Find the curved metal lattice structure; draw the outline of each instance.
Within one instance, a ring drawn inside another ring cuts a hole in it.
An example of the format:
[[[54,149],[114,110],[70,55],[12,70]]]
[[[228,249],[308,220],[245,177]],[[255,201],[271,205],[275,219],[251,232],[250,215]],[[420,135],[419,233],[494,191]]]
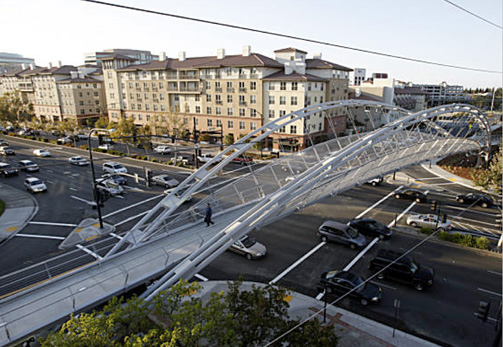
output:
[[[251,133],[223,151],[184,181],[180,186],[143,217],[125,238],[109,254],[113,254],[125,242],[135,244],[179,232],[202,222],[206,203],[210,201],[215,216],[236,215],[221,227],[221,231],[169,274],[175,280],[183,276],[190,277],[230,246],[233,242],[253,229],[258,228],[328,196],[344,191],[373,178],[422,161],[461,152],[473,151],[484,152],[490,145],[490,126],[481,111],[469,105],[456,104],[437,107],[413,114],[377,102],[345,100],[308,107],[282,117]],[[330,120],[330,112],[339,109],[345,110],[351,123],[356,126],[358,108],[369,118],[369,124],[379,124],[378,117],[398,118],[371,131],[338,138],[334,129],[327,140],[258,168],[250,167],[246,173],[217,188],[209,183],[226,173],[222,169],[236,157],[242,155],[256,143],[260,143],[265,137],[298,120],[307,120],[316,114]],[[185,199],[208,185],[210,193],[203,199],[181,212],[176,212]],[[179,191],[184,191],[180,198],[175,194]]]

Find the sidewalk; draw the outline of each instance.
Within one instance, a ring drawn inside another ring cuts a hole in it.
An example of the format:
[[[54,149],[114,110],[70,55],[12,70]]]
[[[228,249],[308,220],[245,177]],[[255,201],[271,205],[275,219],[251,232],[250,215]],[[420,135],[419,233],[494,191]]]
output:
[[[15,234],[23,229],[38,211],[38,205],[35,199],[25,191],[21,191],[6,184],[0,183],[0,198],[5,204],[5,211],[0,217],[0,243],[14,236]]]
[[[358,315],[338,307],[327,307],[327,325],[332,326],[340,338],[338,346],[345,347],[352,347],[365,346],[376,347],[380,346],[387,347],[397,346],[398,347],[405,346],[409,347],[424,346],[438,346],[435,344],[399,330],[395,330],[393,338],[393,328]],[[313,298],[296,292],[289,292],[289,317],[302,321],[324,308],[324,303]],[[227,281],[209,281],[207,282],[198,282],[202,286],[201,297],[203,300],[213,292],[227,291]],[[266,284],[250,282],[242,282],[241,290],[251,290],[252,285],[263,286]],[[323,312],[317,318],[323,321]]]

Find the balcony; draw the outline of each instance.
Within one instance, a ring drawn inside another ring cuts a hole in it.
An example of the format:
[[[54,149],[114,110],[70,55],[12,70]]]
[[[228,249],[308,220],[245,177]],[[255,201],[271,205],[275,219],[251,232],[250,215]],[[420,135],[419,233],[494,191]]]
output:
[[[177,79],[177,75],[175,74],[168,74],[166,77],[166,79],[171,80],[175,80]]]
[[[228,93],[233,93],[234,92],[234,88],[230,87],[228,87],[227,90]]]
[[[259,75],[257,74],[251,74],[250,77],[250,79],[258,79],[259,77]]]
[[[239,105],[242,106],[246,106],[247,105],[246,101],[239,101]]]
[[[182,79],[197,79],[197,80],[199,79],[199,75],[197,74],[180,74],[179,78]]]
[[[216,87],[218,88],[215,88],[215,92],[221,92],[224,90],[220,87]]]
[[[243,87],[244,88],[239,88],[239,92],[241,92],[246,93],[247,91],[247,89]]]

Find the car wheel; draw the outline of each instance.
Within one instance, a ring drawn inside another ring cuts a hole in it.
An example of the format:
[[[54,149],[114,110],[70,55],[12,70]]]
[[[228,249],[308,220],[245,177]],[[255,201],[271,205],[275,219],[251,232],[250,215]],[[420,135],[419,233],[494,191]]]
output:
[[[252,260],[252,255],[248,253],[247,252],[246,257],[248,260]]]
[[[356,245],[353,243],[350,244],[350,249],[354,250],[355,248],[356,250]]]
[[[464,203],[464,199],[461,198],[459,199],[458,200],[459,203]]]
[[[424,285],[422,283],[418,282],[417,282],[415,283],[414,284],[414,288],[419,291],[423,291],[424,289]]]
[[[384,240],[384,236],[385,235],[381,234],[377,237],[379,237],[379,240]]]
[[[487,208],[488,206],[489,205],[485,202],[484,202],[480,205],[484,208]]]
[[[417,198],[414,200],[418,203],[422,202],[421,201],[421,199],[419,198]]]
[[[395,197],[396,199],[400,199],[400,195],[398,194],[396,194]]]
[[[368,301],[367,299],[363,298],[360,300],[360,302],[363,306],[367,306],[369,302]]]
[[[322,242],[327,242],[328,240],[328,238],[326,236],[322,236],[321,239]]]
[[[417,223],[415,222],[413,222],[409,224],[413,227],[417,227]]]
[[[326,292],[329,294],[331,294],[333,291],[331,287],[326,287]]]
[[[370,183],[373,185],[371,186],[376,186],[378,184],[375,182]]]
[[[376,277],[378,278],[376,279],[382,280],[386,277],[385,276],[383,272],[379,273]]]

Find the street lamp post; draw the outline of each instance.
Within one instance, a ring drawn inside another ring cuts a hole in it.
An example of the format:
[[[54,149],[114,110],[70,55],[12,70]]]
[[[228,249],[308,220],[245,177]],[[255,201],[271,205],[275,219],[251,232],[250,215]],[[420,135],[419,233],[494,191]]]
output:
[[[92,174],[93,189],[93,193],[94,201],[96,205],[100,227],[100,229],[103,229],[103,223],[100,205],[98,197],[95,172],[93,161],[91,143],[91,136],[94,131],[103,131],[110,132],[110,129],[94,128],[89,131],[88,138],[88,146],[90,162]]]

